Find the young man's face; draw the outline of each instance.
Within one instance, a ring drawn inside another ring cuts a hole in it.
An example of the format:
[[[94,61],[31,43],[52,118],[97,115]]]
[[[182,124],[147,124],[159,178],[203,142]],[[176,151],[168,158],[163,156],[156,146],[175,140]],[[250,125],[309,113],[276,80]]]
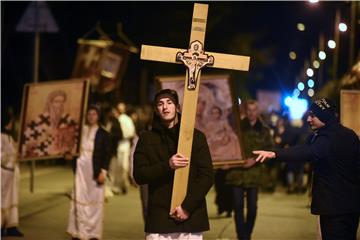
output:
[[[309,114],[307,118],[307,121],[310,126],[312,130],[315,130],[320,128],[324,126],[326,124],[324,123],[317,117],[314,114],[310,113]]]
[[[176,113],[177,108],[173,101],[169,98],[168,97],[164,97],[159,99],[156,105],[156,111],[162,121],[169,122],[171,122],[175,120],[177,115],[177,111]]]

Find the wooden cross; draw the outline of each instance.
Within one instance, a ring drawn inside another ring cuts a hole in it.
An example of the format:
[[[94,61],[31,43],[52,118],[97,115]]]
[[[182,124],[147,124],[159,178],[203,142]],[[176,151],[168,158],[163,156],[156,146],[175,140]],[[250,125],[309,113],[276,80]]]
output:
[[[208,9],[208,5],[195,3],[194,6],[189,49],[181,49],[161,47],[156,46],[142,45],[140,58],[144,60],[148,60],[172,63],[182,63],[187,67],[182,112],[180,131],[177,152],[190,159],[192,147],[194,127],[195,125],[196,110],[200,80],[201,68],[208,66],[218,68],[247,71],[249,67],[250,57],[208,52],[204,53],[204,43],[206,28]],[[185,197],[187,189],[190,163],[187,167],[177,169],[175,173],[171,204],[171,210],[182,204]]]

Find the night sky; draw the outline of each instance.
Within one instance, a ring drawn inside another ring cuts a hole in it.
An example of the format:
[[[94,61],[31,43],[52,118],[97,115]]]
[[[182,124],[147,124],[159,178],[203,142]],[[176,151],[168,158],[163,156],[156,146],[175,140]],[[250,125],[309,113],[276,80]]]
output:
[[[340,9],[344,20],[349,23],[350,2],[322,2],[312,5],[308,2],[207,2],[209,6],[207,29],[205,43],[205,51],[247,55],[251,57],[250,72],[241,72],[206,69],[202,74],[229,73],[236,82],[236,92],[239,96],[248,95],[255,97],[256,89],[280,90],[284,92],[291,92],[295,86],[296,78],[304,64],[304,59],[309,59],[311,47],[318,47],[319,32],[324,32],[326,41],[333,36],[335,9]],[[193,6],[193,2],[47,2],[60,29],[58,33],[41,33],[40,72],[40,82],[70,78],[76,55],[77,39],[82,37],[99,22],[104,31],[116,40],[116,24],[122,22],[124,33],[139,47],[143,44],[182,48],[188,47]],[[14,31],[29,2],[5,2],[1,1],[2,52],[1,71],[2,89],[2,108],[11,104],[18,112],[20,109],[23,85],[32,81],[34,35],[30,33],[21,33]],[[138,55],[132,53],[121,86],[122,98],[133,104],[139,104],[139,85],[141,71],[145,69],[148,75],[149,96],[153,88],[154,76],[184,74],[184,68],[180,65],[145,61],[141,61]],[[348,35],[341,35],[344,51],[341,59],[340,75],[348,70],[347,57]],[[291,50],[298,52],[298,59],[294,61],[290,60],[288,55]],[[298,31],[295,25],[299,22],[304,23],[306,28],[305,32]],[[330,78],[325,70],[325,82]],[[325,64],[325,68],[331,67],[331,63]]]

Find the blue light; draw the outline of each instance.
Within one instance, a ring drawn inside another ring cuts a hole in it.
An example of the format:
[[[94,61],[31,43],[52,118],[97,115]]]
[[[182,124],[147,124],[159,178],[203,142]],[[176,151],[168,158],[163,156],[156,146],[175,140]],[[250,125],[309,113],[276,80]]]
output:
[[[295,98],[299,96],[300,94],[300,93],[299,89],[295,88],[297,89],[294,89],[293,93],[293,97],[295,97]]]
[[[300,91],[304,90],[305,86],[303,82],[299,82],[297,86],[297,87]]]
[[[313,88],[314,86],[314,81],[315,80],[309,79],[307,83],[307,84],[309,88]]]
[[[289,107],[290,107],[292,98],[289,96],[287,96],[284,101],[285,105]]]
[[[287,96],[285,99],[285,105],[289,107],[290,114],[290,118],[293,119],[301,119],[303,115],[307,110],[308,106],[308,102],[306,99],[302,99],[300,98]]]

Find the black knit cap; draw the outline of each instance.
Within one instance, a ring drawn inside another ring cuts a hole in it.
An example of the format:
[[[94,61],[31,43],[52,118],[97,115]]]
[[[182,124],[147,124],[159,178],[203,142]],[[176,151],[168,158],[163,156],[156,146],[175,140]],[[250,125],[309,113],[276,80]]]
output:
[[[322,98],[313,102],[310,107],[309,111],[317,117],[321,122],[325,123],[336,117],[336,107],[332,100],[326,98]]]
[[[155,96],[154,100],[155,104],[156,105],[158,101],[162,98],[167,97],[171,99],[174,103],[176,105],[180,104],[179,103],[178,95],[176,91],[171,89],[163,89],[159,91],[158,91]]]

